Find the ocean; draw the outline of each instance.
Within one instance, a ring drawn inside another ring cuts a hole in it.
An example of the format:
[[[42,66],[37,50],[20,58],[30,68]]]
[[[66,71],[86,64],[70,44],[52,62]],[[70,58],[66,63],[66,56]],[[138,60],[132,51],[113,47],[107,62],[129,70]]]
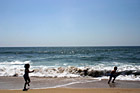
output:
[[[108,79],[108,76],[111,70],[113,70],[114,66],[117,66],[118,68],[117,72],[119,73],[117,79],[122,80],[140,80],[140,48],[139,46],[131,47],[117,47],[113,46],[115,47],[1,47],[0,50],[0,76],[23,76],[24,72],[24,64],[30,63],[28,64],[32,65],[30,66],[30,70],[35,70],[35,72],[30,74],[30,76],[43,77],[56,77],[54,78],[61,77],[69,77],[67,78],[76,77],[91,77],[97,79]]]

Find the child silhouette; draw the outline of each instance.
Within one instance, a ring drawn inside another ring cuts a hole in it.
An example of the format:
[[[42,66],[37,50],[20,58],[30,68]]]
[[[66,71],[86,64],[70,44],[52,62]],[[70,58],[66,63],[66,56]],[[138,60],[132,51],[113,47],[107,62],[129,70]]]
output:
[[[25,64],[24,68],[25,66],[25,73],[23,77],[24,77],[25,82],[23,91],[29,90],[26,88],[27,83],[28,85],[29,86],[31,85],[29,83],[31,82],[29,77],[29,73],[31,73],[35,71],[33,70],[34,71],[29,71],[30,65],[29,64]]]
[[[111,81],[111,79],[113,84],[115,80],[117,75],[116,73],[117,67],[115,66],[113,71],[111,71],[111,73],[108,83],[109,85],[110,81]],[[113,80],[112,79],[113,76],[114,79]]]

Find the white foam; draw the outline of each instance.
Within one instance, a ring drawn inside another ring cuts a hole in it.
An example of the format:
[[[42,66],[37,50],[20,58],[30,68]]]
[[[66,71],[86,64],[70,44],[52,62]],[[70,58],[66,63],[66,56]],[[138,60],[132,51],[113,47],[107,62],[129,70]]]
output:
[[[140,81],[140,75],[135,76],[133,75],[120,75],[116,78],[119,80],[127,80],[136,81]]]
[[[94,80],[90,81],[86,81],[80,82],[81,81],[77,82],[79,81],[75,82],[67,83],[68,84],[59,85],[51,87],[39,88],[35,88],[38,89],[44,89],[53,88],[66,87],[66,86],[75,84],[80,83],[84,83],[93,82],[100,81],[98,80]]]
[[[132,75],[118,75],[120,76],[116,77],[116,80],[120,80],[131,81],[140,81],[140,75],[136,76]],[[99,79],[100,80],[105,79],[109,79],[109,76],[105,76],[101,77],[93,78],[95,79]]]
[[[32,62],[30,61],[22,61],[24,62],[18,61],[14,61],[12,62],[1,62],[0,65],[0,76],[14,76],[12,75],[17,74],[19,76],[23,76],[24,72],[24,64],[30,63],[31,64],[32,64],[30,68],[30,70],[35,70],[35,72],[34,73],[30,73],[30,76],[45,77],[69,77],[67,78],[76,77],[81,77],[81,76],[78,72],[79,68],[80,70],[84,70],[88,68],[90,72],[91,71],[94,70],[101,71],[112,70],[113,68],[112,66],[108,66],[104,64],[106,63],[102,63],[98,65],[83,67],[73,67],[69,66],[65,67],[47,66],[33,66]],[[140,71],[140,67],[139,65],[123,64],[119,63],[115,63],[116,65],[120,65],[118,67],[118,71],[124,71],[129,70]],[[117,77],[117,79],[122,80],[140,80],[140,76],[138,74],[136,78],[134,75],[123,76],[121,75]],[[108,79],[107,75],[102,77],[98,77],[97,79]],[[66,65],[68,64],[63,64]]]
[[[21,65],[30,63],[31,65],[31,62],[29,61],[23,61],[25,62],[18,61],[14,61],[12,62],[0,62],[1,65]]]

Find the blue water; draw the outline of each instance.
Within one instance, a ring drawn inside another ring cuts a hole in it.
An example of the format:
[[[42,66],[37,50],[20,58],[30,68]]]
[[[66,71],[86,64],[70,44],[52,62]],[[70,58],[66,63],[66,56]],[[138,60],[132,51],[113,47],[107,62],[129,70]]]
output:
[[[31,65],[38,65],[55,66],[53,65],[63,66],[63,64],[67,64],[69,66],[75,66],[92,65],[99,64],[103,62],[111,63],[112,62],[117,62],[129,64],[133,63],[134,64],[140,65],[140,47],[10,47],[6,48],[0,48],[0,62],[9,62],[16,61],[16,60],[24,62],[25,61],[30,61],[34,64]]]
[[[115,66],[117,66],[121,71],[126,70],[135,70],[139,71],[140,69],[140,47],[1,47],[0,50],[0,69],[2,69],[0,73],[1,76],[6,75],[11,72],[7,72],[10,71],[12,71],[14,69],[18,69],[18,67],[24,68],[24,64],[28,62],[31,64],[31,68],[38,67],[51,67],[55,68],[62,67],[71,67],[69,66],[78,67],[89,67],[93,69],[100,70],[110,70]],[[6,70],[8,68],[12,68],[8,70]],[[4,72],[5,69],[5,74]]]

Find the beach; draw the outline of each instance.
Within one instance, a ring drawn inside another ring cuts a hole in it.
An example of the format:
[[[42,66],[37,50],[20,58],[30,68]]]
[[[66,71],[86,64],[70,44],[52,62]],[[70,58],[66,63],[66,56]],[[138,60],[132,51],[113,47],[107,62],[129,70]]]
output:
[[[0,69],[0,93],[68,93],[140,93],[140,0],[0,0]]]
[[[116,80],[116,83],[112,83],[108,84],[107,83],[108,80],[105,79],[101,80],[97,80],[89,77],[75,78],[46,78],[40,77],[42,78],[36,77],[31,77],[31,81],[30,88],[28,91],[30,93],[37,93],[39,92],[44,93],[42,92],[51,93],[67,93],[65,92],[72,93],[99,93],[97,92],[104,93],[139,93],[140,89],[140,81],[128,81]],[[0,77],[0,92],[12,93],[17,92],[23,92],[22,90],[24,85],[24,81],[23,77]]]
[[[130,89],[135,90],[133,89],[139,90],[140,88],[140,81],[128,81],[120,80],[116,80],[116,82],[114,83],[107,84],[108,79],[99,80],[88,77],[74,78],[46,78],[40,77],[42,78],[36,77],[31,77],[31,79],[30,90],[28,91],[33,91],[35,90],[42,89],[44,92],[46,88],[48,92],[48,90],[59,89],[61,92],[63,88],[64,89],[66,90],[68,89],[70,91],[72,89],[79,91],[79,90],[76,89],[82,89],[90,91],[93,89],[98,91],[100,90],[97,90],[101,88],[106,90],[111,89],[111,90],[113,89],[117,90],[118,89],[122,90],[125,89]],[[24,81],[23,77],[0,77],[0,90],[11,90],[22,91],[24,85]]]
[[[16,47],[12,48],[0,48],[0,93],[7,92],[13,93],[18,92],[23,92],[24,81],[23,77],[25,68],[24,67],[25,64],[30,64],[30,68],[29,69],[30,71],[35,70],[34,72],[29,75],[31,80],[29,92],[34,93],[34,92],[38,93],[43,92],[50,93],[67,93],[65,92],[74,93],[99,93],[97,92],[104,93],[138,93],[140,89],[140,70],[139,55],[140,47],[32,47],[34,48],[25,47],[19,48]],[[119,73],[115,81],[115,83],[112,83],[108,84],[109,74],[111,70],[113,70],[114,66],[118,67],[117,73]]]

